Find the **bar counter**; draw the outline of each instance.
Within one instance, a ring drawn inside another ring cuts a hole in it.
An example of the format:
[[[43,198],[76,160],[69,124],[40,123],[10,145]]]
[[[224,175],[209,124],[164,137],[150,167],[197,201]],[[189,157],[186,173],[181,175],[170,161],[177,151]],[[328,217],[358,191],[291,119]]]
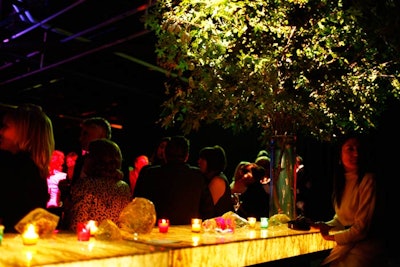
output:
[[[5,234],[0,249],[0,266],[77,266],[81,267],[92,266],[100,267],[105,266],[172,266],[176,267],[185,266],[245,266],[277,260],[331,249],[336,243],[323,240],[318,230],[300,231],[290,229],[285,225],[275,226],[260,230],[259,222],[254,229],[242,228],[236,229],[234,233],[192,233],[190,225],[176,226],[170,226],[167,233],[159,233],[157,226],[149,234],[125,236],[123,240],[105,241],[97,240],[93,237],[88,241],[78,241],[76,233],[66,232],[59,232],[46,239],[40,239],[36,245],[23,245],[22,238],[19,234]]]

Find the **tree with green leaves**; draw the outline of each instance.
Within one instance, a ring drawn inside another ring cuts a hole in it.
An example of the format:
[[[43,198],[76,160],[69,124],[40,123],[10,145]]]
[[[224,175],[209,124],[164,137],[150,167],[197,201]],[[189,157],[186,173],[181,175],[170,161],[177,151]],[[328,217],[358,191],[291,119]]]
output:
[[[350,130],[363,132],[376,127],[376,121],[383,110],[388,97],[399,98],[400,87],[398,62],[383,55],[390,55],[392,51],[382,53],[360,25],[362,15],[360,6],[346,5],[346,1],[286,0],[184,0],[180,1],[158,0],[146,16],[145,25],[155,32],[157,38],[156,51],[159,65],[168,70],[171,74],[166,84],[166,95],[168,99],[163,103],[162,124],[166,128],[178,125],[187,133],[198,129],[205,124],[216,123],[237,132],[255,127],[268,139],[275,134],[307,134],[322,140],[331,140],[333,136]]]

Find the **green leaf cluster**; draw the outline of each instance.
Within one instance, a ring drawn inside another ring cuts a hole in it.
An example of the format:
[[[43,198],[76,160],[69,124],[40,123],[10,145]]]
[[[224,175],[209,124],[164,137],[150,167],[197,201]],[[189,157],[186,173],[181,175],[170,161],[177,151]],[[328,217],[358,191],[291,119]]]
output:
[[[238,132],[255,127],[261,129],[266,141],[273,135],[304,133],[320,140],[330,140],[336,135],[350,131],[364,132],[376,127],[376,121],[383,110],[387,98],[400,96],[398,59],[390,56],[396,52],[388,45],[384,51],[382,46],[377,46],[378,37],[362,27],[362,8],[339,0],[209,0],[158,0],[145,17],[145,26],[154,31],[157,38],[156,53],[159,65],[171,73],[166,83],[166,100],[163,104],[161,123],[166,128],[178,125],[187,133],[199,129],[202,125],[215,123]]]

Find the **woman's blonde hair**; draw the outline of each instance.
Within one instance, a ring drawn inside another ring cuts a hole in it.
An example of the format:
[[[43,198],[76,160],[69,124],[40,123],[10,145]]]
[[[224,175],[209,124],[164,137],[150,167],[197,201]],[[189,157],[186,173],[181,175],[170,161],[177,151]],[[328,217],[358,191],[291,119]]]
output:
[[[11,109],[5,114],[3,119],[6,121],[11,121],[15,126],[18,134],[16,137],[16,142],[19,152],[27,152],[39,169],[41,175],[45,180],[49,173],[49,167],[51,156],[55,148],[55,143],[52,123],[50,118],[44,113],[41,107],[33,104],[24,104]]]

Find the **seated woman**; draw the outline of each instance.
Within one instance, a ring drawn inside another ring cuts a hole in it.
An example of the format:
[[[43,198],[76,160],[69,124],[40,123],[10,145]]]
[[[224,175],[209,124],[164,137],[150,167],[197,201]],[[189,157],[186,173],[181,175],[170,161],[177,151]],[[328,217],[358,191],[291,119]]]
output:
[[[231,193],[233,194],[238,193],[240,194],[244,192],[247,188],[246,180],[245,182],[243,179],[244,175],[243,171],[245,166],[251,163],[247,161],[240,161],[237,165],[235,169],[231,184],[230,183]]]
[[[220,216],[229,211],[233,211],[233,203],[231,199],[231,192],[228,180],[224,173],[227,163],[227,161],[224,149],[220,146],[217,145],[212,147],[205,147],[200,150],[198,162],[200,170],[207,178],[208,183],[208,187],[211,193],[213,199],[214,205],[214,217]]]
[[[122,160],[122,155],[119,146],[114,142],[108,139],[99,139],[92,141],[89,145],[88,154],[84,161],[83,170],[87,177],[78,180],[71,188],[71,207],[66,217],[68,228],[75,231],[78,222],[85,222],[90,220],[94,220],[100,222],[105,219],[109,219],[116,223],[123,208],[124,208],[131,202],[131,194],[130,187],[126,182],[122,180],[124,174],[121,170]]]
[[[26,215],[34,209],[39,207],[45,209],[49,196],[46,178],[49,174],[49,166],[52,152],[55,146],[52,122],[42,108],[33,104],[23,104],[17,107],[10,106],[2,116],[2,120],[0,124],[0,171],[2,180],[6,183],[7,187],[2,183],[2,191],[0,195],[0,224],[5,225],[4,232],[16,232],[15,225]]]

